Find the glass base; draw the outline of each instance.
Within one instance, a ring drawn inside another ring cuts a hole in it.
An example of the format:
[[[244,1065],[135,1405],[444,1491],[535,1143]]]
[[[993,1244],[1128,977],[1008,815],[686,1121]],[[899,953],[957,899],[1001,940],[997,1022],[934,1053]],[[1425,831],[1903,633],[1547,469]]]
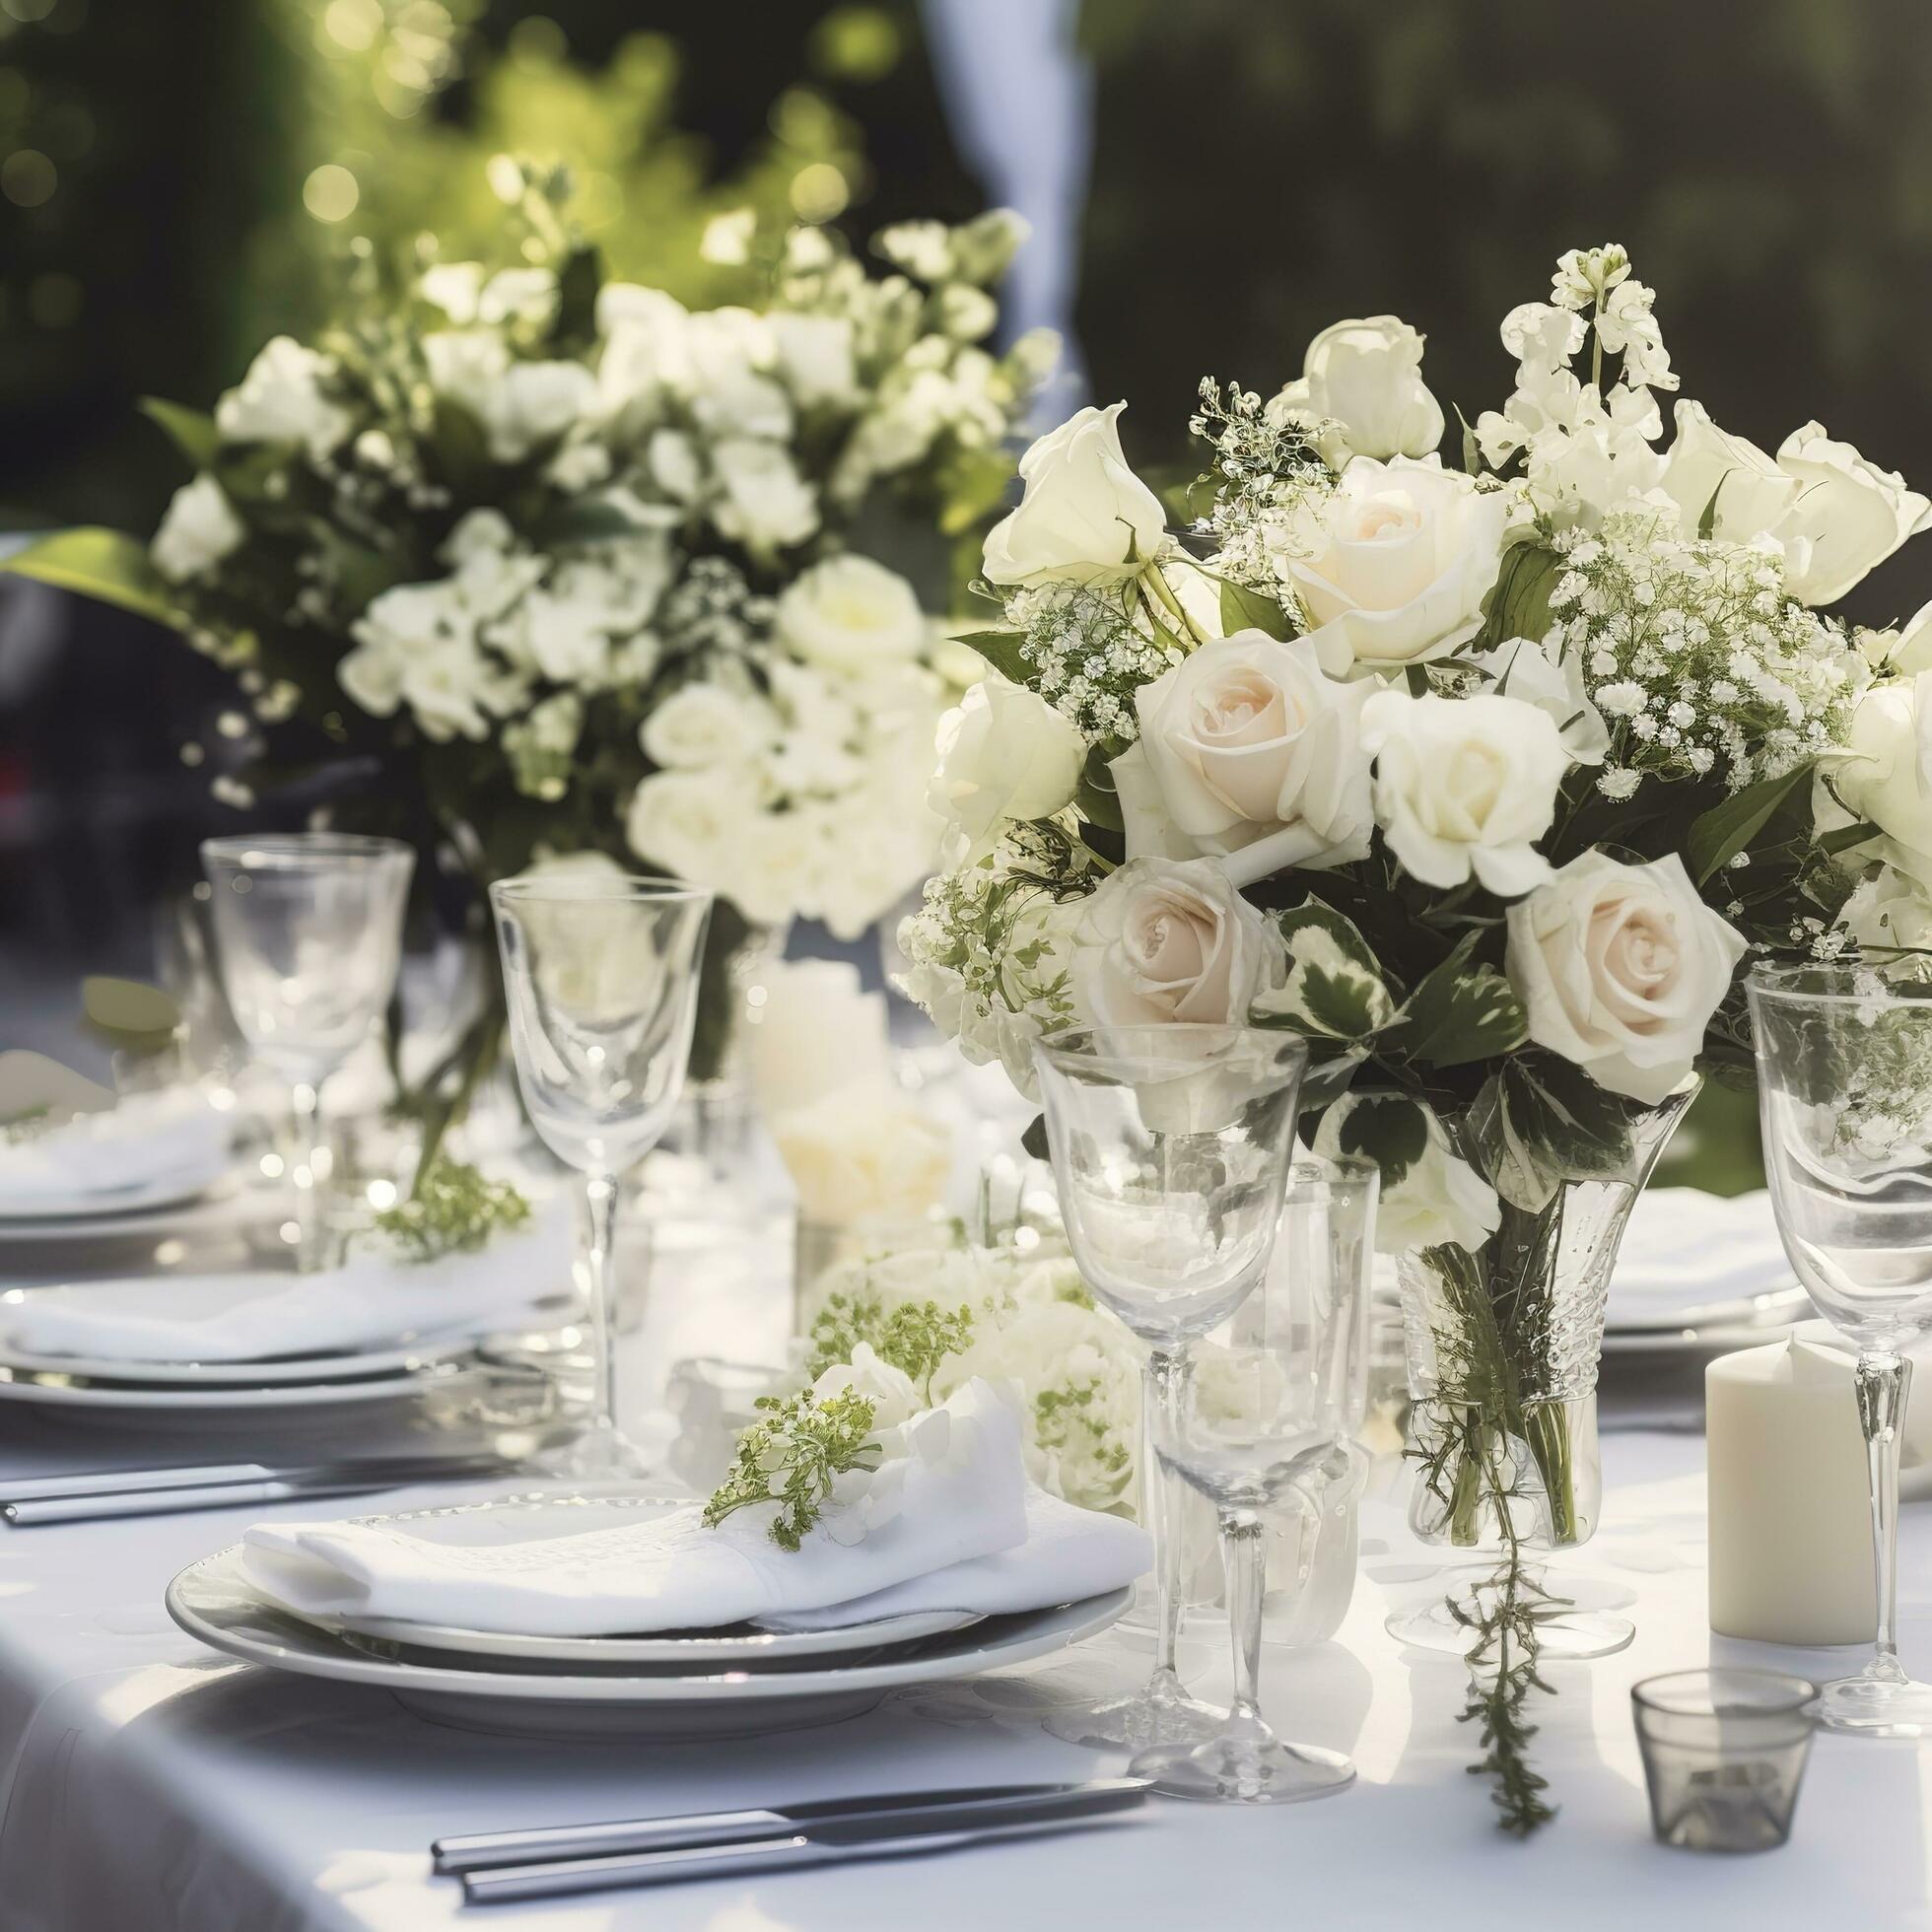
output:
[[[1172,1673],[1158,1674],[1144,1687],[1125,1695],[1053,1713],[1044,1720],[1044,1729],[1060,1740],[1093,1748],[1125,1748],[1139,1751],[1172,1745],[1190,1749],[1216,1735],[1226,1723],[1226,1712],[1190,1696]]]
[[[1591,1610],[1575,1601],[1537,1619],[1541,1655],[1549,1661],[1582,1661],[1613,1655],[1628,1647],[1634,1639],[1634,1625],[1628,1620],[1605,1611]],[[1475,1631],[1455,1618],[1445,1597],[1435,1597],[1425,1604],[1390,1614],[1384,1624],[1389,1634],[1408,1646],[1439,1654],[1467,1657],[1477,1640]],[[1564,1590],[1572,1589],[1571,1580],[1565,1578]]]
[[[622,1431],[608,1424],[586,1426],[576,1437],[539,1457],[538,1466],[546,1476],[574,1481],[598,1482],[646,1477],[654,1473],[654,1463]]]
[[[1906,1678],[1896,1666],[1891,1673],[1875,1668],[1858,1676],[1832,1681],[1823,1688],[1817,1706],[1820,1728],[1880,1738],[1912,1739],[1932,1736],[1932,1686]]]
[[[1151,1779],[1154,1793],[1179,1799],[1252,1805],[1287,1804],[1331,1795],[1354,1782],[1355,1766],[1344,1754],[1316,1747],[1285,1743],[1266,1733],[1258,1737],[1238,1733],[1216,1737],[1200,1746],[1175,1745],[1143,1752],[1131,1761],[1130,1775]]]

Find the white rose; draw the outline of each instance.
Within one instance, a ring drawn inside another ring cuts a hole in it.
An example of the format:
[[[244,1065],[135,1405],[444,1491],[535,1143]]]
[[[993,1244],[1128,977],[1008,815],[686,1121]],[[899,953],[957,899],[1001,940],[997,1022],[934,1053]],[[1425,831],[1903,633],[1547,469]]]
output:
[[[1066,717],[1031,690],[995,675],[978,682],[938,724],[936,768],[928,793],[928,803],[965,843],[968,858],[986,853],[1008,821],[1046,818],[1070,804],[1085,761],[1086,743]]]
[[[1790,508],[1802,487],[1796,477],[1782,470],[1770,456],[1749,441],[1718,428],[1699,403],[1681,399],[1675,406],[1676,434],[1660,485],[1677,503],[1686,534],[1694,536],[1707,510],[1715,499],[1712,534],[1742,543],[1771,528]]]
[[[255,357],[240,385],[220,397],[215,413],[216,427],[223,440],[234,443],[301,443],[313,460],[320,461],[334,450],[347,436],[353,420],[349,412],[327,398],[322,385],[335,372],[335,362],[285,335],[272,338]]]
[[[869,558],[849,552],[812,566],[792,583],[778,600],[774,619],[779,636],[806,660],[834,670],[857,672],[885,661],[915,656],[926,643],[928,626],[916,592],[907,580]]]
[[[1425,1103],[1407,1096],[1348,1094],[1340,1098],[1323,1113],[1312,1150],[1328,1161],[1362,1152],[1375,1159],[1374,1135],[1348,1123],[1359,1110],[1398,1109],[1404,1130],[1413,1130],[1414,1116],[1419,1116],[1423,1132],[1422,1145],[1392,1184],[1386,1174],[1376,1212],[1376,1251],[1394,1256],[1437,1245],[1457,1245],[1473,1252],[1480,1249],[1500,1225],[1500,1204],[1494,1189],[1455,1150],[1439,1118]]]
[[[1525,1005],[1531,1040],[1580,1067],[1609,1090],[1654,1105],[1674,1090],[1690,1071],[1712,1015],[1724,999],[1748,942],[1700,899],[1677,854],[1641,865],[1624,864],[1593,849],[1574,860],[1508,912],[1507,976]]]
[[[1367,857],[1373,828],[1368,762],[1360,742],[1360,719],[1372,687],[1367,681],[1340,682],[1323,673],[1315,647],[1305,638],[1282,643],[1256,629],[1208,643],[1134,695],[1140,730],[1138,745],[1170,820],[1201,852],[1221,858],[1226,874],[1241,886],[1287,867],[1326,868]],[[1121,782],[1115,762],[1123,801],[1137,784],[1134,770]],[[1129,856],[1138,856],[1131,827]]]
[[[707,680],[686,683],[657,706],[639,731],[642,748],[656,766],[674,770],[701,770],[720,765],[744,762],[771,740],[775,724],[769,710],[761,701]]]
[[[1271,409],[1292,410],[1339,425],[1338,432],[1323,440],[1323,456],[1340,469],[1351,454],[1381,459],[1399,455],[1421,458],[1435,450],[1444,433],[1444,413],[1419,377],[1424,337],[1393,315],[1340,321],[1319,333],[1306,351],[1302,378],[1281,390]]]
[[[1602,765],[1608,752],[1609,732],[1605,720],[1589,696],[1578,651],[1567,652],[1553,663],[1543,645],[1518,637],[1505,640],[1489,652],[1472,655],[1466,660],[1491,677],[1493,693],[1536,705],[1557,724],[1564,750],[1576,765]]]
[[[1122,864],[1084,903],[1075,940],[1073,974],[1079,1003],[1095,1022],[1104,1025],[1185,1022],[1244,1024],[1257,994],[1279,987],[1285,977],[1285,947],[1276,927],[1242,898],[1220,863],[1210,859],[1178,862],[1143,857]]]
[[[779,310],[766,317],[775,345],[779,373],[797,400],[806,407],[852,403],[858,392],[852,321],[844,316]]]
[[[1124,580],[1160,553],[1166,529],[1162,504],[1126,464],[1117,422],[1125,402],[1105,408],[1085,407],[1058,429],[1036,441],[1020,459],[1019,472],[1024,487],[1021,504],[988,533],[984,558],[985,577],[1000,585],[1037,585],[1054,582],[1098,585]]]
[[[1932,600],[1919,609],[1892,639],[1889,651],[1889,662],[1896,671],[1909,676],[1932,669]]]
[[[1482,602],[1495,583],[1509,502],[1504,492],[1479,491],[1471,477],[1400,456],[1386,463],[1360,456],[1350,463],[1318,516],[1313,553],[1285,560],[1288,580],[1311,619],[1311,634],[1325,669],[1342,676],[1357,664],[1373,667],[1408,665],[1444,656],[1473,637],[1482,625]]]
[[[786,448],[776,443],[745,437],[726,437],[712,450],[714,471],[723,493],[712,514],[719,531],[755,551],[768,552],[808,539],[820,525],[813,488],[801,478]]]
[[[1845,755],[1832,758],[1828,786],[1822,772],[1815,788],[1815,815],[1822,829],[1835,829],[1864,820],[1880,827],[1876,848],[1897,869],[1923,886],[1932,887],[1932,669],[1909,680],[1876,685],[1864,695],[1854,711]]]
[[[892,1087],[852,1082],[804,1106],[783,1114],[771,1123],[772,1135],[798,1195],[800,1213],[808,1220],[840,1227],[876,1219],[915,1219],[941,1203],[950,1169],[950,1140],[946,1130],[912,1099]]]
[[[1932,525],[1932,501],[1907,489],[1901,476],[1867,462],[1851,445],[1830,440],[1821,424],[1812,421],[1790,435],[1778,448],[1778,467],[1802,485],[1796,499],[1770,531],[1786,548],[1786,591],[1804,604],[1829,604],[1847,592],[1908,537]]]
[[[753,777],[738,767],[723,766],[701,771],[664,771],[646,777],[635,791],[627,813],[626,834],[631,848],[646,860],[679,877],[724,890],[743,844],[754,836],[761,814]]]
[[[171,582],[179,584],[208,573],[242,544],[247,532],[214,476],[202,473],[174,493],[150,545],[150,557],[157,571]]]
[[[1932,950],[1932,894],[1890,866],[1882,866],[1877,876],[1862,881],[1840,911],[1838,925],[1863,948]]]
[[[1363,746],[1375,760],[1374,808],[1390,848],[1407,872],[1423,883],[1445,889],[1463,883],[1473,872],[1486,890],[1506,898],[1521,894],[1550,876],[1550,864],[1533,847],[1552,823],[1558,792],[1571,764],[1553,719],[1536,704],[1488,694],[1457,699],[1384,689],[1370,698],[1362,715]]]
[[[486,429],[491,455],[504,462],[517,462],[541,446],[555,441],[590,411],[595,398],[595,379],[579,363],[555,361],[514,362],[496,381],[482,391],[479,413]]]

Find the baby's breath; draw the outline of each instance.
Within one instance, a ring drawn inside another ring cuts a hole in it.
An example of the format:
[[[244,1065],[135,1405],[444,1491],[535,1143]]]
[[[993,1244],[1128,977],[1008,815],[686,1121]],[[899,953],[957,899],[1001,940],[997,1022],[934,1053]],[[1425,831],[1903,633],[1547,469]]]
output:
[[[839,1475],[876,1469],[881,1447],[872,1434],[877,1405],[848,1388],[821,1400],[808,1390],[790,1398],[762,1397],[755,1404],[762,1416],[741,1433],[731,1472],[704,1505],[704,1522],[714,1528],[740,1508],[770,1502],[781,1504],[768,1532],[773,1542],[789,1552],[796,1552],[819,1517]]]

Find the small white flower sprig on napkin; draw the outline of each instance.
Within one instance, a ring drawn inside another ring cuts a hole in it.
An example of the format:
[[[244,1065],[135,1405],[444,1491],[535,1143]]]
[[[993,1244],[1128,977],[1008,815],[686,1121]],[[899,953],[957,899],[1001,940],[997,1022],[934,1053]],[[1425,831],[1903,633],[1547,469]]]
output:
[[[422,1265],[456,1253],[478,1253],[497,1235],[525,1226],[533,1212],[528,1199],[512,1183],[488,1179],[477,1167],[439,1155],[419,1175],[412,1195],[375,1216],[374,1230],[385,1248],[400,1260]]]

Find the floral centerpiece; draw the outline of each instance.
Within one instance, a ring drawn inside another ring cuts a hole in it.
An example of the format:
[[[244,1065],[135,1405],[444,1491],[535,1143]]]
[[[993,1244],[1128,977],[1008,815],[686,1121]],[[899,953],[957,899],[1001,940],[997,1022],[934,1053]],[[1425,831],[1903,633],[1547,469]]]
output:
[[[1647,290],[1614,245],[1564,255],[1550,296],[1504,318],[1515,391],[1460,434],[1460,467],[1438,457],[1446,422],[1421,374],[1422,337],[1393,316],[1340,322],[1310,345],[1302,376],[1270,398],[1207,381],[1192,427],[1208,459],[1182,532],[1123,455],[1118,405],[1083,411],[1022,458],[1023,500],[987,539],[983,576],[1005,623],[972,639],[991,670],[944,725],[934,802],[949,815],[949,861],[901,933],[912,992],[974,1060],[1000,1059],[1024,1087],[1032,1038],[1068,1023],[1243,1020],[1299,1031],[1312,1046],[1303,1132],[1317,1150],[1372,1155],[1383,1170],[1382,1245],[1400,1252],[1415,1407],[1416,1528],[1442,1542],[1504,1547],[1495,1597],[1468,1611],[1491,1676],[1475,1700],[1507,1824],[1526,1830],[1549,1815],[1520,1752],[1539,1612],[1520,1552],[1586,1539],[1598,1511],[1593,1394],[1609,1271],[1628,1208],[1702,1073],[1749,1077],[1740,971],[1753,948],[1831,955],[1849,944],[1924,944],[1932,931],[1932,619],[1892,634],[1855,631],[1823,611],[1928,520],[1928,501],[1809,423],[1769,456],[1682,399],[1667,448],[1659,396],[1678,388]]]
[[[236,673],[247,706],[222,723],[252,749],[325,754],[339,774],[326,813],[441,846],[479,884],[552,857],[664,869],[719,890],[714,966],[754,927],[816,916],[847,936],[862,931],[930,871],[936,824],[922,804],[934,723],[947,699],[926,604],[945,594],[945,546],[992,510],[1011,467],[1002,446],[1053,352],[1039,337],[992,354],[996,285],[1022,234],[1014,217],[902,225],[877,238],[878,274],[819,227],[761,238],[748,215],[712,242],[766,271],[763,306],[691,310],[656,289],[611,282],[568,228],[555,177],[500,161],[492,173],[526,228],[520,260],[504,268],[437,259],[432,242],[400,285],[365,250],[342,317],[310,344],[277,336],[210,414],[149,405],[195,468],[149,544],[105,530],[65,531],[14,559],[11,568],[147,611]],[[253,785],[224,773],[218,794],[247,806]],[[925,595],[898,568],[924,545]],[[495,1012],[479,1020],[469,1060],[495,1035]]]

